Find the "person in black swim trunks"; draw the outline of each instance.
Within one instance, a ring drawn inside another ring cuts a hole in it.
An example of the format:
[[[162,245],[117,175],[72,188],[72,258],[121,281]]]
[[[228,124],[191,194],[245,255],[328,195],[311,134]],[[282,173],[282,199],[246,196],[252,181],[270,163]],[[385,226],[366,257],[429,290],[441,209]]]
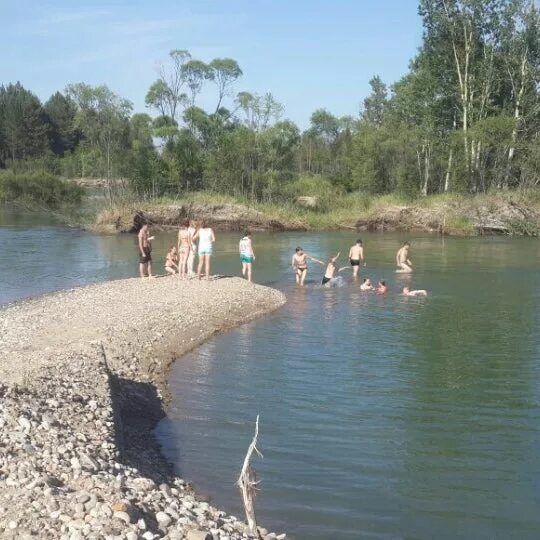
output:
[[[352,267],[353,273],[353,278],[358,276],[359,269],[361,262],[365,264],[364,259],[363,244],[361,239],[358,239],[355,245],[350,248],[349,255],[349,260]]]
[[[340,253],[339,251],[335,256],[330,258],[328,262],[324,276],[322,279],[322,285],[326,285],[333,278],[337,268],[335,263],[339,257]]]
[[[149,226],[146,222],[141,228],[138,235],[138,246],[140,254],[139,262],[140,278],[149,277],[154,277],[152,274],[152,262],[151,253],[152,249],[151,242],[154,238],[150,236],[150,230]]]

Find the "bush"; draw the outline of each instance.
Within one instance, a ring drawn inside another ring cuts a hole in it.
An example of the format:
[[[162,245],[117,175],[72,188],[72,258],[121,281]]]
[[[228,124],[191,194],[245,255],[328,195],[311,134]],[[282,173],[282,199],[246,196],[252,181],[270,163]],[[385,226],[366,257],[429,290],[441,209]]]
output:
[[[7,203],[12,202],[56,208],[63,204],[72,205],[77,205],[81,203],[83,193],[83,189],[76,184],[61,180],[57,177],[46,173],[16,174],[10,171],[0,172],[0,201]]]

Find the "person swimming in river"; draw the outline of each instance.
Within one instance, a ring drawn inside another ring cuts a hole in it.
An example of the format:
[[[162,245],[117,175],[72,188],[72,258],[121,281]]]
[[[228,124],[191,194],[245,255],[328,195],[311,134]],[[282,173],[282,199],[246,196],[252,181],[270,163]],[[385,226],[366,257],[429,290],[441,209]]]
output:
[[[427,294],[428,294],[426,290],[410,290],[410,288],[406,286],[407,287],[404,287],[402,292],[403,296],[410,296],[414,297],[415,296],[427,296]]]
[[[379,294],[385,294],[388,292],[388,288],[385,281],[384,280],[380,280],[376,289],[375,290],[376,293]]]
[[[349,261],[352,268],[353,273],[353,277],[357,277],[361,262],[365,266],[363,246],[362,240],[358,239],[355,245],[352,246],[349,251]]]
[[[360,286],[360,290],[363,291],[373,291],[374,289],[370,279],[366,277],[367,278],[364,278],[362,283]]]
[[[409,258],[409,254],[410,244],[407,240],[397,252],[396,256],[397,272],[403,272],[407,273],[412,272],[412,264]]]
[[[172,275],[176,274],[179,270],[178,265],[178,255],[177,248],[173,245],[171,245],[167,253],[165,263],[165,270],[167,274]]]
[[[296,284],[303,286],[307,275],[308,264],[307,263],[308,259],[316,262],[324,266],[323,262],[305,253],[301,247],[297,247],[292,257],[292,266],[295,271]]]
[[[327,265],[325,273],[322,279],[322,285],[326,285],[328,283],[333,279],[337,269],[336,264],[335,264],[340,255],[339,251],[335,256],[330,258]]]

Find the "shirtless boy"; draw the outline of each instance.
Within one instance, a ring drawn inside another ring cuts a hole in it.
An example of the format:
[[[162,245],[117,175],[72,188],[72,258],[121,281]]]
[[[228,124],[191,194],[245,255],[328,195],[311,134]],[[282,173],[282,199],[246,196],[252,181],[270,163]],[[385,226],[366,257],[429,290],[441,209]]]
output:
[[[364,278],[362,283],[360,286],[360,290],[363,291],[373,291],[374,289],[370,279],[368,278]]]
[[[403,290],[402,294],[405,296],[427,296],[427,291],[425,290],[410,290],[409,287],[404,287]]]
[[[297,285],[303,286],[307,275],[307,259],[312,260],[322,265],[325,263],[313,257],[306,254],[301,247],[296,247],[295,253],[292,257],[292,266],[295,271],[296,281]]]
[[[384,280],[380,280],[378,283],[378,286],[375,290],[377,294],[385,294],[388,292],[388,288],[385,281]]]
[[[352,246],[349,251],[349,260],[352,267],[353,273],[353,277],[357,277],[359,270],[360,264],[365,262],[364,261],[363,244],[361,239],[358,239],[355,245]]]
[[[151,252],[152,250],[151,241],[155,238],[150,236],[150,228],[146,222],[140,230],[138,236],[138,245],[140,257],[139,262],[140,278],[149,277],[153,277],[152,272],[152,264]]]
[[[398,268],[397,272],[412,272],[412,264],[408,257],[409,257],[409,252],[410,244],[407,240],[398,251],[396,255],[396,263]]]
[[[322,279],[322,285],[326,285],[333,278],[337,268],[335,263],[339,257],[340,253],[339,251],[335,256],[330,258],[328,262],[324,276]]]

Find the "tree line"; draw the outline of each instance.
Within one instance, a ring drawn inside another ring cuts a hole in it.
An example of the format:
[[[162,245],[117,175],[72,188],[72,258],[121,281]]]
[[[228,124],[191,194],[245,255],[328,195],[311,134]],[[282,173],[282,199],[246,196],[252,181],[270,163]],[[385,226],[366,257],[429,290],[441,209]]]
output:
[[[284,117],[284,108],[273,95],[237,91],[243,72],[235,59],[218,58],[206,63],[184,50],[172,50],[146,95],[147,113],[134,113],[132,104],[104,86],[72,84],[43,103],[19,83],[0,86],[0,167],[17,172],[41,171],[67,177],[105,177],[112,202],[119,186],[115,179],[122,179],[128,189],[140,197],[153,197],[195,190],[209,190],[247,197],[259,201],[273,201],[296,195],[361,191],[372,194],[399,193],[410,196],[449,192],[474,193],[494,189],[539,185],[540,177],[540,18],[532,0],[419,0],[419,11],[423,26],[423,41],[405,76],[388,87],[377,75],[370,80],[371,91],[356,116],[337,117],[324,108],[314,111],[305,131]],[[204,109],[199,104],[202,91],[215,94],[215,106]]]

